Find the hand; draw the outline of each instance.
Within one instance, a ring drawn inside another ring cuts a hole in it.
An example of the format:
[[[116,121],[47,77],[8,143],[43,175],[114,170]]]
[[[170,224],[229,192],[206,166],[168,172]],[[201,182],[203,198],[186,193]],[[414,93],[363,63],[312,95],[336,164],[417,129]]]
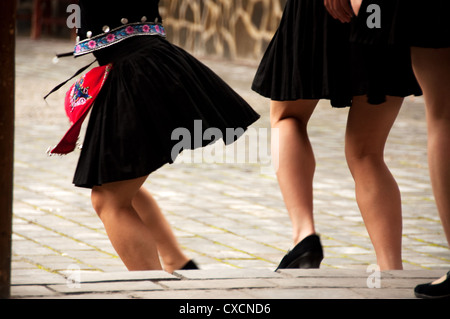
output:
[[[351,21],[351,19],[354,14],[351,6],[349,0],[324,0],[324,4],[327,10],[333,18],[340,20],[342,23],[346,23]]]
[[[356,16],[357,14],[358,16],[359,11],[361,6],[362,0],[351,0],[351,4],[354,12]]]

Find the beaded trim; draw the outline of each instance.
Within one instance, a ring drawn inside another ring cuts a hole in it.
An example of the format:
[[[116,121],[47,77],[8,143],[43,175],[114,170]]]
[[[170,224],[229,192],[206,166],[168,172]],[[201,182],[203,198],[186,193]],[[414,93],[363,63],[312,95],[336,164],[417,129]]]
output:
[[[128,24],[114,29],[109,32],[98,35],[84,40],[80,42],[75,46],[74,53],[75,56],[79,56],[90,53],[97,50],[110,46],[119,42],[125,39],[133,36],[144,35],[156,35],[160,36],[165,37],[166,35],[164,27],[160,24],[150,23],[135,23],[133,24]]]

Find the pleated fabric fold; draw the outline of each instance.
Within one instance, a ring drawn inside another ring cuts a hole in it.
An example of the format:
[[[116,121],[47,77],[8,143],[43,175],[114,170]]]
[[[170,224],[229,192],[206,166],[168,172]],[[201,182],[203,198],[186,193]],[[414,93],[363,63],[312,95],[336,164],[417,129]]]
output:
[[[420,95],[421,91],[412,71],[409,48],[405,46],[401,47],[379,47],[374,49],[368,45],[351,41],[351,36],[355,26],[361,22],[360,18],[354,17],[351,23],[342,23],[329,15],[322,1],[312,0],[288,0],[279,26],[262,59],[252,83],[252,89],[261,95],[277,101],[285,101],[303,99],[328,99],[333,107],[344,107],[352,105],[353,96],[367,95],[370,103],[377,104],[384,102],[387,95],[399,96]]]
[[[74,178],[74,185],[82,187],[91,187],[111,182],[135,178],[147,175],[168,163],[172,163],[183,149],[193,149],[204,146],[221,139],[229,145],[240,136],[227,137],[227,130],[246,129],[259,118],[258,114],[230,87],[210,69],[184,50],[159,37],[138,37],[97,52],[96,56],[100,64],[112,63],[113,68],[92,109],[80,157]],[[192,143],[174,152],[174,147],[180,142],[179,137],[172,135],[178,129],[191,135]],[[209,127],[220,130],[219,138],[194,140],[194,135],[203,134]]]

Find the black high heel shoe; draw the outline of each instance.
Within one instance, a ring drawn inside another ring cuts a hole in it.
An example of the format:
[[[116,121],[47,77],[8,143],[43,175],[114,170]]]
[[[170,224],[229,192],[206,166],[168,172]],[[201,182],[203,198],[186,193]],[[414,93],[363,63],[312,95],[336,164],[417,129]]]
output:
[[[431,283],[423,284],[416,286],[414,290],[416,297],[420,298],[429,299],[446,298],[450,298],[450,271],[446,274],[446,278],[444,281],[435,284]]]
[[[181,269],[182,270],[192,270],[199,269],[198,267],[193,260],[189,260]]]
[[[323,249],[318,235],[313,234],[305,238],[299,243],[290,251],[284,256],[279,265],[275,271],[279,269],[284,269],[297,268],[308,269],[319,268],[324,256],[323,253]]]

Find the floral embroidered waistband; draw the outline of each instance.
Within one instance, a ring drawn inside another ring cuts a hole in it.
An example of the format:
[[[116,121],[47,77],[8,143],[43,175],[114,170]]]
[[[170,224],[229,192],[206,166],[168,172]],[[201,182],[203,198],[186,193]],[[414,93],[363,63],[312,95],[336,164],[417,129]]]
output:
[[[80,42],[75,46],[74,53],[75,56],[79,56],[90,53],[97,50],[110,46],[132,36],[147,35],[156,35],[160,36],[165,37],[166,35],[164,27],[160,24],[152,23],[137,23],[133,24],[128,24],[117,28],[110,31],[110,32],[101,34],[84,40]]]

